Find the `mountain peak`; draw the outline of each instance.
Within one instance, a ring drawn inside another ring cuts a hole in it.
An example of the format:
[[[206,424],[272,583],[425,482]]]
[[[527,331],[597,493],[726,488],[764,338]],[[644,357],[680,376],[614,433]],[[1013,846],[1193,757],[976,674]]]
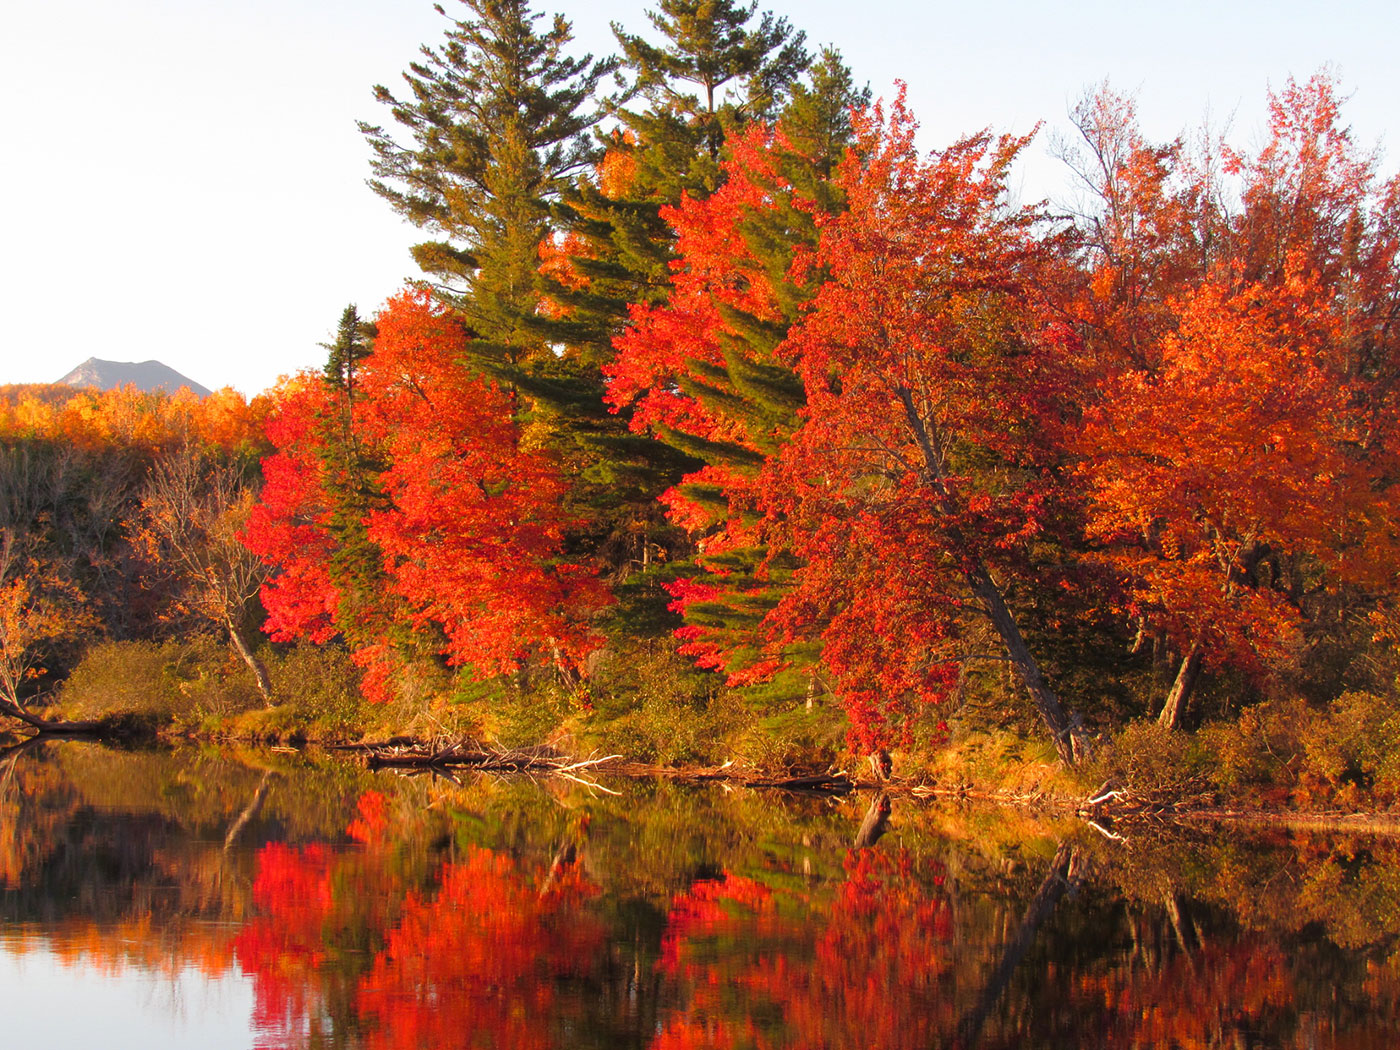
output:
[[[155,360],[136,363],[101,360],[93,357],[82,363],[57,381],[61,384],[105,390],[131,385],[144,392],[160,390],[173,393],[183,386],[199,397],[207,396],[211,391],[167,366]]]

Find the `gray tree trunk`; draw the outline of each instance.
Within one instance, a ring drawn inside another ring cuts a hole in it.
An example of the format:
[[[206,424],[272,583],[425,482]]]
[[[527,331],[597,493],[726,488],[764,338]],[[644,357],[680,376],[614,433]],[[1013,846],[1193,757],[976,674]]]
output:
[[[966,581],[979,601],[1004,645],[1011,665],[1027,690],[1051,736],[1060,759],[1067,765],[1075,765],[1088,756],[1088,741],[1078,717],[1067,714],[1056,695],[1048,686],[999,588],[982,562],[975,559],[964,573]],[[925,479],[938,496],[940,509],[952,515],[957,510],[950,496],[940,455],[909,390],[902,387],[898,392],[908,422],[920,448]],[[955,529],[948,533],[955,544],[965,546]]]
[[[1202,657],[1199,641],[1193,643],[1190,649],[1183,658],[1174,682],[1170,690],[1158,719],[1160,725],[1169,729],[1179,728],[1188,701],[1193,691],[1201,669]]]
[[[240,629],[229,619],[225,623],[233,646],[255,677],[258,689],[268,707],[273,707],[272,690],[270,680],[265,666],[248,645]]]

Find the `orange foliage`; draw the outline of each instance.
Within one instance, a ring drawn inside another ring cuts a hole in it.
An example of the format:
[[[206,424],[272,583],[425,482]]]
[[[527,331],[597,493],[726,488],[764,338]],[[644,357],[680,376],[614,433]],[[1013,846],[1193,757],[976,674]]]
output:
[[[118,447],[153,452],[186,444],[230,450],[264,448],[263,426],[272,401],[261,395],[249,401],[232,388],[224,388],[202,399],[184,388],[174,394],[140,391],[130,386],[104,391],[48,386],[32,390],[19,386],[0,399],[0,436],[57,441],[80,448],[91,449]]]

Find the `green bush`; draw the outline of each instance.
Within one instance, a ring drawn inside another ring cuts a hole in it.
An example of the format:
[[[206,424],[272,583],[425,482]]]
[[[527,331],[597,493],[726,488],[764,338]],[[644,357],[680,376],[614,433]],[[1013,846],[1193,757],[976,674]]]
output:
[[[337,739],[358,736],[373,718],[370,706],[361,696],[358,689],[359,673],[346,651],[340,648],[299,645],[286,650],[270,654],[267,660],[275,707],[285,711],[291,722],[307,735],[319,739]]]
[[[1343,801],[1352,802],[1361,792],[1370,792],[1375,801],[1394,802],[1400,794],[1400,710],[1394,700],[1363,692],[1346,692],[1314,718],[1302,743],[1304,755],[1303,773],[1345,793]]]
[[[146,641],[101,642],[89,648],[60,689],[55,704],[65,718],[74,720],[105,719],[132,721],[153,727],[168,724],[204,705],[242,703],[242,699],[227,694],[218,683],[209,682],[209,667],[217,660],[209,639],[201,637],[188,641],[158,643]]]
[[[275,704],[269,713],[251,672],[219,637],[203,635],[181,640],[104,642],[91,646],[58,693],[55,706],[63,717],[75,720],[110,719],[150,730],[282,737],[292,735],[322,739],[342,739],[358,735],[370,718],[367,704],[359,697],[357,672],[343,649],[300,646],[280,651],[266,645],[260,653],[267,665]]]

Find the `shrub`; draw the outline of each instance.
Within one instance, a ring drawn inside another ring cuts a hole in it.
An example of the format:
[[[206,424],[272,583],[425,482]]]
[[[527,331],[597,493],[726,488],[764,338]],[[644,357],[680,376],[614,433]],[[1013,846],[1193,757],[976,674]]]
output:
[[[1199,739],[1181,731],[1164,728],[1153,721],[1136,721],[1129,724],[1108,743],[1100,760],[1106,775],[1115,779],[1141,800],[1168,804],[1196,800],[1214,793],[1216,783],[1211,775],[1212,755]]]
[[[1312,720],[1302,744],[1305,758],[1303,768],[1305,776],[1322,781],[1342,794],[1341,801],[1354,805],[1360,794],[1370,791],[1377,801],[1394,802],[1400,794],[1400,709],[1393,700],[1365,692],[1346,692]]]
[[[345,650],[339,648],[300,645],[271,655],[267,662],[275,703],[304,734],[319,739],[340,739],[358,735],[373,718],[370,706],[361,696],[358,689],[359,673]]]
[[[203,647],[203,639],[192,642],[172,642],[158,643],[146,641],[101,642],[91,646],[59,689],[55,704],[65,718],[74,720],[105,719],[132,721],[153,727],[169,723],[180,712],[188,708],[189,669],[200,663],[194,653]]]
[[[1210,724],[1198,736],[1200,747],[1212,757],[1212,775],[1218,785],[1229,793],[1245,789],[1265,789],[1266,793],[1288,790],[1295,784],[1304,741],[1317,717],[1315,711],[1302,699],[1295,697],[1268,701],[1244,708],[1233,721]]]

